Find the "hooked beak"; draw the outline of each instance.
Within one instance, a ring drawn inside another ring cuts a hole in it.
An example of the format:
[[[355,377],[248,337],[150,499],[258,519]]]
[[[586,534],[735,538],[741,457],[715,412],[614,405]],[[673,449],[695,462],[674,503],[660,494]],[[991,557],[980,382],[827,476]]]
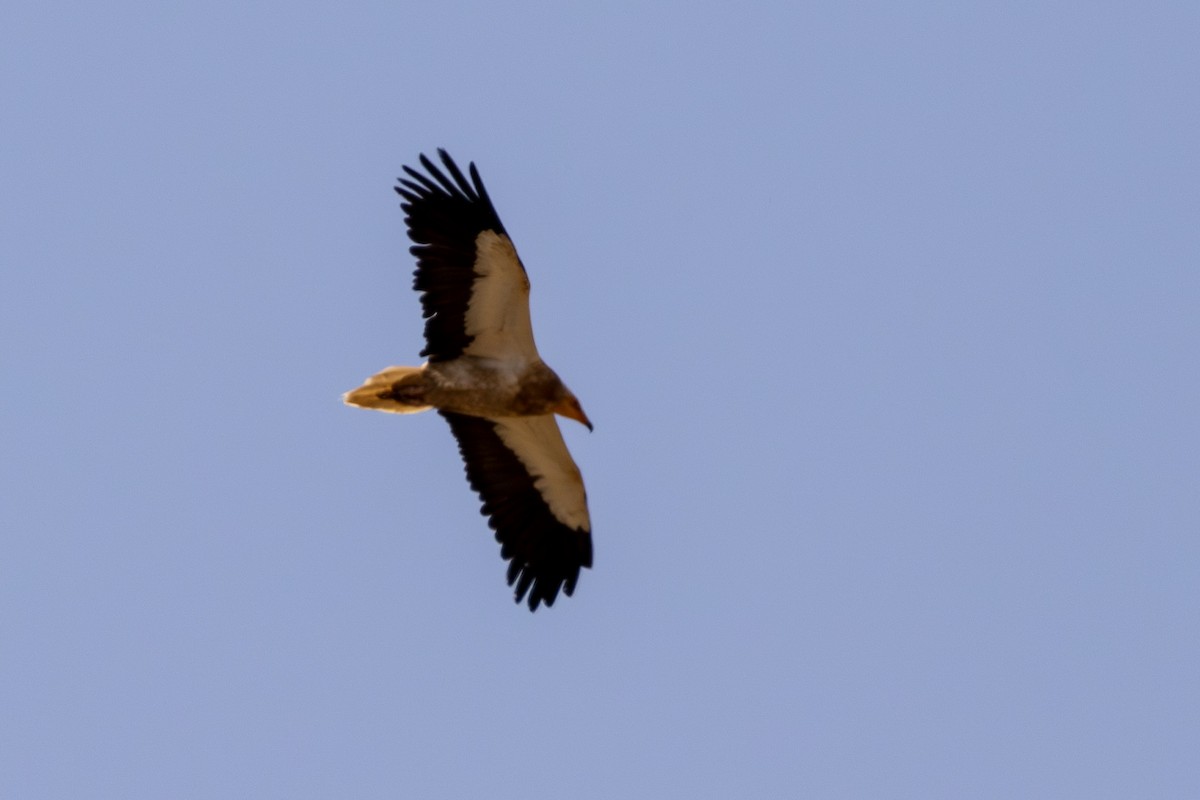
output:
[[[593,426],[583,410],[578,400],[572,397],[566,399],[554,409],[556,413],[579,422],[587,427],[589,431],[594,431]]]

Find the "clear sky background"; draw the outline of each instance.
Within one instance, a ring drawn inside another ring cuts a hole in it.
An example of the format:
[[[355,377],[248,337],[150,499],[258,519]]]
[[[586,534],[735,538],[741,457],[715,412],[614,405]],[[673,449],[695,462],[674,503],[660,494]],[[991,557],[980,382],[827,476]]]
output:
[[[0,13],[0,349],[4,405],[0,429],[0,796],[7,798],[1197,798],[1200,790],[1200,5],[1181,3],[348,3],[8,3]],[[447,427],[436,415],[402,418],[343,407],[339,395],[387,364],[418,363],[422,329],[394,176],[437,146],[477,164],[531,274],[537,342],[597,425],[565,431],[589,487],[597,557],[574,595],[534,614],[516,604]]]

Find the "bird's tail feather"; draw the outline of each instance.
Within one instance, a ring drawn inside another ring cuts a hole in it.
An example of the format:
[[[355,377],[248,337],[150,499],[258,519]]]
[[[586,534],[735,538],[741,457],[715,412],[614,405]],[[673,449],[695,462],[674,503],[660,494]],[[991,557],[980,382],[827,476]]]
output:
[[[349,405],[389,412],[403,414],[416,413],[428,410],[432,407],[424,402],[425,390],[425,376],[423,367],[392,366],[368,378],[363,385],[343,395],[344,402]]]

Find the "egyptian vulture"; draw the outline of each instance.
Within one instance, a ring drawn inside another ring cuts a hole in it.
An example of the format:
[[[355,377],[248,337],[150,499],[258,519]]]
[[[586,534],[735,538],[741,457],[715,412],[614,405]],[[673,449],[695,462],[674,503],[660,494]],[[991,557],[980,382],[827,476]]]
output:
[[[461,452],[469,484],[479,495],[504,559],[510,561],[506,577],[518,603],[525,598],[531,611],[554,602],[560,591],[572,595],[582,567],[592,567],[591,528],[583,480],[558,428],[555,413],[592,427],[577,398],[541,359],[534,343],[529,308],[530,284],[524,267],[472,162],[469,166],[470,181],[444,150],[438,150],[445,171],[421,154],[422,172],[407,166],[397,188],[417,264],[414,283],[423,307],[426,363],[418,367],[388,367],[343,396],[348,405],[402,414],[435,409],[448,422]]]

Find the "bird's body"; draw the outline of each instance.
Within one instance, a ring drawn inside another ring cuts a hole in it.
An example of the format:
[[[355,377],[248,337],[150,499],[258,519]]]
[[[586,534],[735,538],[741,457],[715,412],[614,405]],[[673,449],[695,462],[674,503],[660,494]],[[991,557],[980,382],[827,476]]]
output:
[[[475,416],[492,417],[546,415],[560,411],[568,400],[568,393],[558,376],[541,361],[514,364],[493,359],[464,356],[451,361],[428,362],[420,367],[393,367],[369,378],[364,386],[347,394],[346,401],[354,405],[399,413],[414,413],[432,408]]]
[[[510,564],[507,578],[519,601],[528,594],[528,606],[551,605],[560,590],[572,595],[580,568],[592,566],[590,523],[582,478],[566,447],[553,415],[559,414],[592,427],[578,400],[539,356],[533,338],[528,302],[530,285],[524,269],[472,163],[469,182],[445,151],[439,151],[450,178],[423,155],[420,161],[431,178],[409,167],[398,188],[418,263],[413,287],[421,292],[426,319],[426,363],[418,367],[388,367],[343,397],[348,404],[396,413],[416,413],[434,408],[447,420],[459,444],[469,482],[484,501],[483,509]]]

